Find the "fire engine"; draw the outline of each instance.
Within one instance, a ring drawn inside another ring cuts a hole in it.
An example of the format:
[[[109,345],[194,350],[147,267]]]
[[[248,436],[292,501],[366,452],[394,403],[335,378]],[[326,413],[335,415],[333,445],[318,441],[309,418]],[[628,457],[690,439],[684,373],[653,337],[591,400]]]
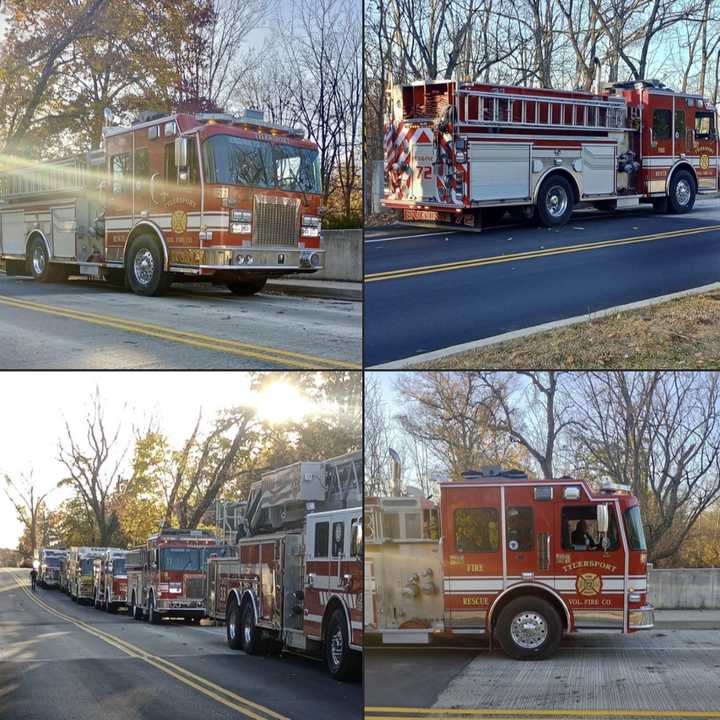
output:
[[[126,559],[127,551],[117,548],[108,548],[102,557],[94,560],[93,571],[93,599],[95,608],[103,609],[111,613],[116,611],[120,607],[127,605],[127,582]]]
[[[40,554],[40,562],[38,576],[38,582],[40,586],[46,588],[59,586],[60,582],[60,568],[61,562],[67,555],[67,551],[63,549],[51,548],[42,548]]]
[[[318,146],[304,139],[303,131],[266,122],[261,111],[249,110],[240,116],[223,113],[144,113],[129,127],[112,126],[112,113],[107,111],[102,149],[66,160],[14,166],[0,175],[0,258],[5,258],[8,275],[30,272],[38,281],[50,281],[79,275],[125,282],[136,294],[160,295],[172,281],[187,279],[226,285],[234,294],[247,295],[260,291],[269,277],[316,271],[322,267],[321,232],[321,188]]]
[[[206,562],[210,554],[224,554],[227,549],[216,536],[206,530],[167,528],[163,526],[158,533],[149,537],[145,544],[128,551],[126,557],[127,591],[129,614],[137,620],[147,619],[151,624],[158,624],[163,617],[180,617],[199,622],[205,615],[204,589]]]
[[[585,482],[569,478],[530,480],[525,473],[490,468],[464,473],[461,481],[440,483],[439,523],[441,541],[433,543],[421,530],[418,498],[391,498],[389,508],[404,519],[390,523],[382,503],[365,507],[374,517],[366,522],[374,527],[374,540],[368,539],[368,560],[375,565],[366,569],[366,590],[372,604],[366,619],[366,632],[379,634],[384,642],[425,643],[438,636],[487,636],[514,659],[541,659],[554,654],[564,634],[592,629],[629,633],[654,627],[654,609],[647,601],[647,553],[638,502],[626,486],[605,481],[597,494]],[[408,522],[415,529],[408,535]]]
[[[352,454],[325,462],[301,462],[266,473],[252,485],[237,537],[238,559],[211,558],[208,563],[208,615],[212,620],[226,623],[228,646],[253,654],[262,653],[270,641],[283,648],[323,656],[330,674],[339,681],[357,673],[362,645],[362,484],[360,471],[361,453]]]
[[[406,220],[442,221],[471,226],[501,216],[507,209],[519,216],[534,214],[545,227],[567,223],[575,206],[582,202],[605,210],[651,203],[657,212],[685,213],[692,209],[697,193],[718,190],[718,142],[714,106],[707,100],[691,93],[674,92],[657,81],[600,84],[598,75],[593,92],[553,90],[450,80],[421,82],[388,88],[384,144],[385,181],[384,206],[403,210]]]
[[[80,603],[93,601],[94,560],[102,557],[107,548],[102,547],[83,547],[73,547],[69,548],[66,570],[67,592],[73,601]]]

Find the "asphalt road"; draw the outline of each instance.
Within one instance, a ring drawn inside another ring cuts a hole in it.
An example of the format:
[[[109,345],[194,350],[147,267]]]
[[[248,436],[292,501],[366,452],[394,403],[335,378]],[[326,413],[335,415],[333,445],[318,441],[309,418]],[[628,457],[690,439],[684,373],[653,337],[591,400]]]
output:
[[[329,678],[321,662],[293,655],[248,656],[227,647],[223,628],[191,626],[176,622],[152,626],[128,618],[125,614],[112,615],[75,603],[57,591],[40,589],[34,600],[27,589],[17,588],[16,576],[27,586],[28,571],[0,569],[0,718],[11,720],[213,720],[236,718],[259,720],[284,720],[310,718],[314,720],[359,720],[362,713],[362,686],[360,682],[340,683]]]
[[[223,289],[202,285],[174,286],[166,296],[158,298],[139,297],[120,288],[81,279],[42,285],[29,278],[9,277],[0,272],[0,369],[190,369],[359,368],[361,363],[361,303],[265,293],[250,297],[235,297]]]
[[[548,229],[530,223],[514,224],[510,222],[476,233],[404,225],[375,228],[365,233],[365,364],[374,366],[602,310],[706,285],[720,281],[720,199],[700,199],[688,215],[656,215],[646,207],[609,214],[590,210],[576,212],[567,227]]]
[[[564,640],[558,653],[549,660],[538,662],[520,662],[509,659],[499,651],[489,652],[487,646],[474,650],[419,647],[402,650],[384,648],[365,650],[366,720],[389,718],[396,720],[479,717],[536,719],[550,717],[571,720],[586,718],[614,720],[620,718],[720,718],[720,633],[697,629],[656,629],[628,636],[603,634],[574,635]]]

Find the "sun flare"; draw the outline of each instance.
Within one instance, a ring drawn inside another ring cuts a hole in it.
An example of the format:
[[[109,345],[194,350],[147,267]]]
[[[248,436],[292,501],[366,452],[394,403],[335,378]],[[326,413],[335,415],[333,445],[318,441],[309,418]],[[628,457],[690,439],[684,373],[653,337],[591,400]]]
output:
[[[257,395],[254,404],[260,418],[272,423],[280,423],[288,421],[299,421],[309,415],[315,414],[319,411],[315,404],[302,394],[297,387],[285,382],[277,382],[268,386]]]

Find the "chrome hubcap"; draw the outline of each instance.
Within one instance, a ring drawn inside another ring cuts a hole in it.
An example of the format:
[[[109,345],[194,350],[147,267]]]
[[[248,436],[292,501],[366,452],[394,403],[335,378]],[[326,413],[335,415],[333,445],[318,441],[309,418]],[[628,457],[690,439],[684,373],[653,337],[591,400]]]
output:
[[[519,646],[526,649],[534,649],[542,645],[546,640],[548,633],[547,624],[544,617],[537,612],[529,611],[525,611],[515,616],[512,621],[510,629],[512,640]]]
[[[678,181],[676,188],[676,197],[678,204],[682,206],[686,206],[689,202],[691,195],[691,189],[689,184],[687,180],[682,179]]]
[[[252,627],[251,622],[249,616],[248,616],[243,629],[243,635],[244,641],[247,646],[251,641],[252,631]]]
[[[236,636],[236,614],[232,613],[230,621],[228,625],[228,631],[231,639],[234,640]]]
[[[141,249],[136,255],[134,262],[134,274],[137,281],[143,285],[148,285],[151,281],[154,275],[154,262],[151,251],[148,248]]]
[[[344,647],[344,643],[341,629],[338,627],[331,638],[330,645],[330,650],[332,662],[336,666],[341,664]]]
[[[36,244],[33,250],[32,261],[33,269],[36,275],[40,275],[44,273],[46,265],[45,254],[43,248],[38,244]]]
[[[565,188],[560,186],[552,186],[549,191],[546,198],[546,207],[549,214],[553,217],[559,217],[564,214],[568,206],[568,197]]]

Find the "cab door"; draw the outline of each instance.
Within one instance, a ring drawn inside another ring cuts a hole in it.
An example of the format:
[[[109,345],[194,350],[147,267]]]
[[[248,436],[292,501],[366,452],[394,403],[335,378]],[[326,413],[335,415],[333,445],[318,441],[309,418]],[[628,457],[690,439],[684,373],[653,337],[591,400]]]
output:
[[[505,541],[507,564],[508,585],[527,581],[542,582],[554,588],[555,564],[555,555],[558,544],[554,528],[553,486],[542,485],[533,487],[520,487],[506,486],[505,491]]]
[[[647,98],[647,110],[643,132],[644,136],[644,159],[649,162],[646,171],[647,191],[651,193],[665,192],[667,175],[670,168],[674,161],[674,110],[674,96],[658,94],[645,90],[644,94]]]
[[[499,486],[470,486],[457,484],[457,487],[443,487],[444,496],[442,500],[444,537],[443,545],[445,621],[447,626],[458,629],[484,628],[487,613],[494,599],[503,588],[501,541],[501,503]]]

